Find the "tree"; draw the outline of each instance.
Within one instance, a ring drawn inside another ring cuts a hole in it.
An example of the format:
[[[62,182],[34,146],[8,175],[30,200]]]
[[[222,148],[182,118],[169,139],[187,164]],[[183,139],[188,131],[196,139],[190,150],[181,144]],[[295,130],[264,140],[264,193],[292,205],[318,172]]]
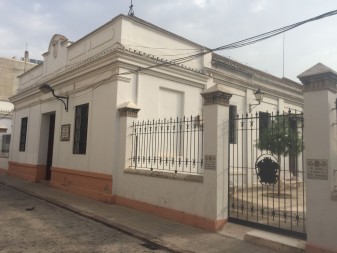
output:
[[[302,134],[298,130],[297,126],[298,122],[296,115],[290,113],[281,115],[277,113],[277,116],[271,116],[271,121],[268,127],[262,130],[256,145],[261,151],[265,150],[274,156],[275,155],[277,156],[279,165],[281,164],[281,156],[287,157],[288,156],[292,156],[296,157],[302,152],[304,148]],[[278,180],[279,190],[280,194],[280,180]]]

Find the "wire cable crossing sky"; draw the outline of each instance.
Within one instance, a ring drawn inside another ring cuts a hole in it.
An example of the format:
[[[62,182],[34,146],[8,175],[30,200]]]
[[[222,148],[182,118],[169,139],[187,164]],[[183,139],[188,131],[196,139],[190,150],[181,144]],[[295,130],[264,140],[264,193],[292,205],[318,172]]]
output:
[[[288,0],[279,1],[257,0],[167,0],[156,1],[144,0],[140,1],[134,0],[132,4],[135,16],[164,29],[187,39],[239,62],[277,76],[283,76],[283,69],[285,76],[298,82],[296,76],[300,73],[319,62],[333,69],[337,69],[337,35],[336,31],[337,19],[335,14],[336,0],[323,0],[298,1]],[[30,58],[42,60],[52,37],[56,34],[61,34],[65,36],[71,41],[76,41],[93,31],[121,13],[127,15],[130,7],[130,1],[90,0],[68,0],[50,1],[38,0],[30,1],[13,0],[9,1],[0,1],[0,14],[2,18],[0,25],[0,56],[10,58],[15,57],[23,57],[27,43]],[[177,50],[176,60],[183,61],[196,54],[205,52]],[[285,40],[271,33],[262,33],[266,31],[271,31],[277,34],[287,32]],[[283,67],[283,50],[285,55],[284,69]],[[302,27],[303,22],[311,24]],[[275,26],[283,28],[274,30]],[[284,24],[294,24],[285,27]],[[248,38],[243,41],[239,38]],[[156,55],[163,57],[167,55]]]

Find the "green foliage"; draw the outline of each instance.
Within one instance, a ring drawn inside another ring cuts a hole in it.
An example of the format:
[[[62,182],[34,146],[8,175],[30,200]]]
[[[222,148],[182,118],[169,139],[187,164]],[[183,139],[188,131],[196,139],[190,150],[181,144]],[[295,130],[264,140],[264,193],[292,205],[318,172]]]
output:
[[[292,118],[291,115],[278,115],[273,117],[270,126],[262,131],[256,144],[258,149],[263,150],[269,151],[272,155],[283,156],[296,155],[296,156],[302,152],[304,148],[302,134],[298,131],[297,126],[297,122],[296,118]]]

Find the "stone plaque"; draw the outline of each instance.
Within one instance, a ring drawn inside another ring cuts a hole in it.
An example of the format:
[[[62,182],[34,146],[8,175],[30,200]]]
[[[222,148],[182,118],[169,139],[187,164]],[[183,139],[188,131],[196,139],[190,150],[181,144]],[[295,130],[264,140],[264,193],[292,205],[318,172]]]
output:
[[[324,180],[328,180],[328,160],[326,159],[307,159],[306,161],[307,175],[307,179]]]
[[[214,155],[205,155],[205,169],[208,170],[216,170],[216,156]]]

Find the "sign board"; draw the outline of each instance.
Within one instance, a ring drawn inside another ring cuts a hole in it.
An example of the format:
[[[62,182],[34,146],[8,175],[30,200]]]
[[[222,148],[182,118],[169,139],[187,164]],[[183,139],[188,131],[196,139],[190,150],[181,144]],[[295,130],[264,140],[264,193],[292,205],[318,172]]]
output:
[[[307,159],[306,162],[307,175],[307,179],[324,180],[328,180],[328,160],[326,159]]]
[[[205,169],[208,170],[216,170],[216,156],[214,155],[205,155]]]
[[[61,125],[61,141],[69,141],[70,139],[70,124],[64,124],[66,125]]]

